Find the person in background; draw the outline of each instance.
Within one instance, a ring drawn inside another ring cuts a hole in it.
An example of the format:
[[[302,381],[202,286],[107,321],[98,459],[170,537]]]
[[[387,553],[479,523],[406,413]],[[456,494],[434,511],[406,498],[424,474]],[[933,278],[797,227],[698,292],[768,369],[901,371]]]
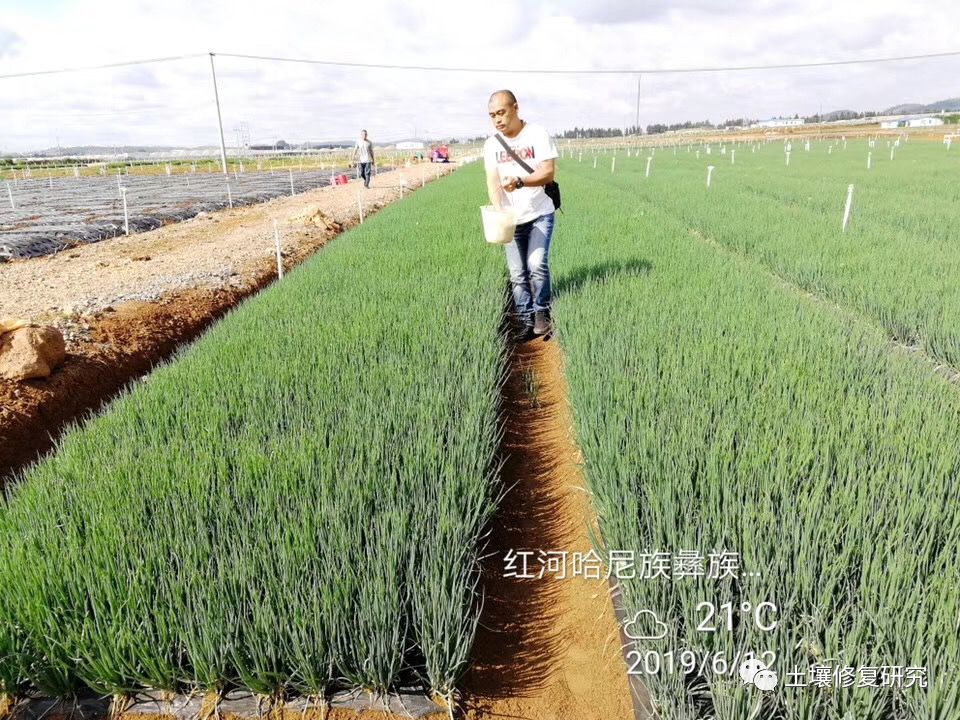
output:
[[[558,151],[551,137],[542,126],[527,122],[520,118],[517,99],[510,90],[499,90],[492,94],[488,102],[488,113],[497,133],[486,140],[483,152],[490,203],[498,209],[511,208],[516,212],[517,223],[513,241],[504,246],[509,272],[516,317],[520,330],[519,341],[525,341],[549,334],[551,329],[551,290],[548,254],[554,227],[555,209],[553,202],[544,190],[544,186],[553,181]],[[503,142],[534,171],[526,171],[507,150]]]
[[[367,139],[367,131],[364,129],[355,147],[353,156],[354,160],[358,162],[358,176],[363,179],[365,188],[369,188],[372,169],[375,160],[372,142]]]

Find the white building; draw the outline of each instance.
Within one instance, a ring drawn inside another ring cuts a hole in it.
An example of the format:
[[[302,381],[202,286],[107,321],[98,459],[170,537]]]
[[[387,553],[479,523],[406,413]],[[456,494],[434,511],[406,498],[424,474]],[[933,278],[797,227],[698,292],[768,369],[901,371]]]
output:
[[[880,124],[881,129],[890,129],[900,127],[903,121],[893,120],[889,120],[887,121],[882,121]]]
[[[750,126],[753,128],[768,128],[791,127],[800,126],[804,124],[804,120],[800,118],[775,118],[758,122]]]
[[[940,126],[944,124],[943,119],[928,116],[926,117],[914,118],[907,121],[907,127],[929,127]]]

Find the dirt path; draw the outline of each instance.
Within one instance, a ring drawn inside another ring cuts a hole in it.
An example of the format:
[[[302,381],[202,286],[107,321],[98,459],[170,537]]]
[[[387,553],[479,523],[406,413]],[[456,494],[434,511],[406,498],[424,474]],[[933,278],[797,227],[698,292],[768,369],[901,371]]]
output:
[[[504,393],[507,426],[502,448],[507,461],[502,474],[508,486],[515,484],[504,500],[493,526],[489,558],[484,567],[485,605],[474,649],[475,666],[465,680],[468,720],[504,718],[535,720],[630,720],[635,717],[607,580],[504,577],[504,554],[509,550],[588,552],[591,548],[586,529],[596,522],[580,469],[560,351],[556,341],[536,340],[517,347]],[[533,573],[540,572],[535,554],[529,568]]]
[[[362,191],[357,181],[264,203],[217,212],[148,232],[76,247],[53,256],[0,264],[0,316],[17,317],[60,327],[67,339],[67,360],[49,379],[17,383],[0,379],[0,488],[15,470],[49,450],[66,425],[101,407],[130,381],[143,375],[183,343],[194,339],[237,303],[273,281],[277,274],[272,220],[276,219],[282,233],[284,267],[289,269],[308,258],[343,229],[358,222],[357,193]],[[453,171],[454,165],[423,165],[379,174],[363,194],[366,214],[398,199],[401,177],[412,189],[442,173]]]

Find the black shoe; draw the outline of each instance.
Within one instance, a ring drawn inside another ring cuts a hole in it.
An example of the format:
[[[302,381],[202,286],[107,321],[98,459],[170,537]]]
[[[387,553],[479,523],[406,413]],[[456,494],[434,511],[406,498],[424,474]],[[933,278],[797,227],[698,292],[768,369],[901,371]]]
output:
[[[533,333],[538,336],[541,336],[549,334],[551,330],[550,316],[548,311],[536,311],[534,318]]]
[[[533,325],[524,325],[514,332],[514,339],[516,343],[524,343],[534,339],[536,336]]]

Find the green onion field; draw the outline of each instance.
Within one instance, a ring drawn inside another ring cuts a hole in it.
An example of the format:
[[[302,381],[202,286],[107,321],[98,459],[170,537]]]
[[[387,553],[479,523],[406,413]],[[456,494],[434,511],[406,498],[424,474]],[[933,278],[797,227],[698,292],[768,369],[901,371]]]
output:
[[[476,588],[480,539],[500,493],[493,456],[498,441],[497,402],[506,353],[499,331],[504,301],[501,264],[462,229],[441,221],[449,211],[465,214],[474,207],[464,196],[469,180],[460,175],[373,217],[272,288],[241,306],[192,347],[116,401],[104,415],[66,437],[54,456],[29,471],[0,512],[0,690],[66,695],[85,686],[106,694],[146,687],[207,690],[236,685],[267,694],[283,688],[318,695],[337,688],[415,688],[448,695],[467,665],[478,609]]]
[[[865,170],[866,141],[814,143],[808,153],[796,142],[787,168],[782,144],[737,147],[734,165],[714,146],[711,156],[660,149],[646,178],[646,159],[618,157],[616,167],[568,162],[564,187],[572,199],[554,264],[561,283],[556,314],[579,438],[606,548],[667,553],[729,551],[739,553],[743,572],[735,578],[624,579],[623,588],[629,610],[653,610],[670,628],[664,640],[638,640],[636,648],[654,671],[643,676],[664,718],[765,718],[814,719],[948,718],[960,716],[960,636],[960,545],[960,390],[934,371],[941,363],[956,362],[960,339],[960,299],[955,280],[960,263],[960,191],[954,183],[960,158],[931,143],[909,143]],[[929,688],[784,688],[795,667],[804,673],[816,664],[847,667],[923,666]],[[669,672],[664,651],[700,660],[714,653],[773,652],[781,686],[762,694],[708,662],[706,672]],[[736,613],[731,629],[700,630],[704,602],[753,607],[768,601],[778,607],[776,630],[759,630],[751,615]],[[847,183],[855,183],[854,208],[846,234],[840,230]],[[706,164],[716,166],[707,188]]]
[[[554,317],[584,470],[599,520],[598,551],[737,553],[741,572],[731,576],[621,579],[626,612],[651,611],[667,624],[666,637],[631,643],[661,720],[954,720],[960,711],[960,388],[948,378],[960,369],[960,149],[915,139],[890,147],[882,136],[871,150],[865,139],[794,141],[788,166],[782,142],[659,148],[629,157],[567,155],[557,163],[564,201],[553,244]],[[452,698],[467,670],[482,597],[479,568],[491,519],[505,491],[496,456],[502,430],[500,395],[510,357],[503,325],[507,277],[501,249],[483,244],[477,207],[485,202],[482,169],[477,162],[368,218],[279,283],[244,303],[195,343],[62,440],[54,454],[27,470],[0,506],[0,694],[128,693],[144,688],[328,694],[336,690],[411,691]],[[789,686],[816,666],[925,669],[924,686]],[[767,653],[780,683],[768,693],[741,683],[734,662],[746,652]],[[731,623],[701,630],[705,603],[733,608]],[[841,231],[849,184],[854,186],[849,226]],[[763,628],[749,610],[774,605]],[[670,668],[684,652],[696,668]],[[709,661],[718,652],[732,659],[724,667]]]

